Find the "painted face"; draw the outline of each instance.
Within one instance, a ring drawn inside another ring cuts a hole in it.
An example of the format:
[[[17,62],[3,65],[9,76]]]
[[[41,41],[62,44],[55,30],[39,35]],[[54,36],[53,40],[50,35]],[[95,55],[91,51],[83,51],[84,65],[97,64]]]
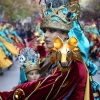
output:
[[[40,76],[40,73],[39,75],[38,70],[34,70],[30,71],[27,75],[28,82],[29,82],[33,80],[37,80]]]
[[[64,41],[67,37],[67,33],[63,32],[62,31],[53,29],[47,28],[45,34],[45,42],[48,49],[50,49],[54,47],[54,39],[58,36]]]

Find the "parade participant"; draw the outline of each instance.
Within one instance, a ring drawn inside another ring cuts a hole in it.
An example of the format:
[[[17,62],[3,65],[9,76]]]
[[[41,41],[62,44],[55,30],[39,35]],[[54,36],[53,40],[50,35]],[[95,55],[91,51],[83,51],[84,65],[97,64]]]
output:
[[[12,43],[9,37],[8,39],[6,35],[4,32],[4,28],[5,30],[6,26],[3,27],[1,24],[0,29],[0,37],[1,35],[3,39],[10,43]],[[7,30],[7,32],[8,32],[8,31]]]
[[[77,2],[71,1],[70,2],[67,9],[66,6],[62,6],[61,7],[62,3],[61,0],[59,1],[54,0],[52,4],[50,3],[48,7],[44,13],[43,11],[43,21],[41,27],[45,30],[45,41],[48,48],[49,48],[50,52],[46,59],[46,63],[45,62],[42,68],[44,68],[47,64],[46,69],[48,66],[48,75],[46,78],[42,78],[36,81],[25,83],[19,86],[13,91],[8,95],[10,96],[6,98],[9,100],[13,100],[13,99],[17,100],[21,99],[22,100],[67,100],[94,100],[90,82],[89,79],[89,74],[87,69],[84,63],[80,54],[80,50],[81,52],[81,53],[85,54],[88,52],[85,52],[85,47],[89,48],[88,47],[85,43],[86,41],[87,43],[89,42],[84,40],[86,39],[81,31],[81,30],[78,23],[77,22],[77,16],[79,13],[79,6]],[[83,43],[83,47],[85,44],[86,46],[81,48],[79,50],[78,46],[82,45],[80,44]],[[0,93],[2,99],[6,96],[2,93]],[[77,39],[75,37],[71,37],[71,35],[78,37],[76,36],[82,36]],[[89,55],[84,55],[83,59],[84,58],[88,56]],[[55,7],[53,6],[57,4],[57,6]],[[59,6],[58,4],[61,4],[59,8]],[[84,48],[83,52],[81,49],[83,49]],[[69,34],[69,38],[68,36]],[[80,38],[80,42],[79,40]]]
[[[38,56],[34,50],[32,48],[26,47],[27,48],[23,49],[18,57],[18,59],[20,62],[20,67],[21,65],[20,70],[20,78],[18,83],[21,84],[27,81],[27,78],[25,73],[27,73],[27,69],[25,72],[25,70],[27,66],[27,64],[35,64],[36,65],[39,60],[40,62],[40,56]],[[31,62],[32,63],[27,63],[27,62]],[[32,68],[33,68],[33,67],[32,66]]]
[[[13,44],[10,43],[6,41],[0,36],[0,42],[4,43],[3,44],[7,49],[10,53],[16,56],[18,55],[18,53],[16,49]]]
[[[19,78],[23,77],[24,78],[19,80],[21,81],[20,84],[22,84],[28,82],[30,82],[36,80],[40,77],[40,72],[39,74],[40,68],[38,62],[34,63],[32,61],[28,61],[22,65],[21,68],[22,70],[23,68],[23,72],[20,74],[23,75]],[[16,87],[13,88],[13,89],[14,90]]]
[[[4,43],[0,42],[0,76],[4,75],[3,74],[3,70],[1,69],[9,68],[12,64],[12,63],[9,58],[9,57],[11,54],[10,53],[3,44]]]
[[[7,60],[5,59],[7,54],[8,56],[9,54],[6,48],[3,44],[4,43],[0,42],[0,54],[2,54],[2,59],[5,60]],[[5,37],[4,33],[2,32],[2,28],[3,28],[2,24],[0,24],[0,36]],[[2,65],[0,69],[0,76],[4,75],[3,74],[3,72],[2,68],[4,68],[4,64],[3,63],[1,59]],[[7,64],[6,68],[10,66],[11,64],[12,66],[12,64],[7,58],[8,62],[10,62],[10,63]]]
[[[97,56],[99,50],[98,50],[100,46],[99,47],[99,43],[100,45],[99,36],[100,38],[99,33],[97,29],[95,24],[93,22],[93,24],[87,27],[87,29],[86,27],[84,31],[90,33],[86,35],[88,36],[87,37],[89,41],[90,46],[89,55],[90,53],[89,58],[90,59],[94,61],[96,61],[98,57]]]
[[[18,54],[17,50],[16,49],[12,43],[11,45],[11,43],[6,35],[3,31],[4,30],[6,26],[2,27],[1,25],[0,28],[0,55],[1,53],[0,62],[0,66],[1,70],[0,68],[1,76],[3,73],[2,69],[9,68],[10,68],[10,67],[12,64],[13,59],[12,61],[12,55],[13,55],[17,56]],[[7,32],[8,32],[8,31],[7,30]]]
[[[28,27],[27,33],[26,31],[27,36],[27,40],[29,43],[32,39],[32,36],[33,34],[30,27],[29,29]]]
[[[9,30],[9,24],[6,24],[4,25],[2,30],[9,41],[11,43],[13,43],[11,39],[11,37],[9,33],[10,33]]]
[[[44,61],[46,57],[46,52],[44,46],[44,41],[45,43],[44,38],[44,33],[39,27],[38,25],[36,28],[36,33],[35,31],[34,35],[33,46],[34,44],[33,48],[36,52],[40,54],[41,61]]]
[[[97,58],[99,63],[99,67],[100,68],[100,52],[100,47],[97,53]],[[100,74],[100,70],[99,69],[98,74]]]
[[[95,34],[99,35],[99,32],[95,23],[91,23],[90,25],[86,25],[84,28],[85,32],[89,34]]]
[[[12,25],[9,30],[11,38],[16,44],[22,44],[23,46],[23,41],[21,39],[17,34]]]
[[[25,74],[26,72],[27,82],[32,82],[30,81],[37,80],[40,76],[39,71],[40,69],[38,64],[34,63],[33,63],[30,61],[26,63]]]
[[[18,55],[18,51],[16,49],[13,45],[6,41],[0,36],[0,55],[1,53],[0,62],[0,68],[2,69],[9,68],[12,64],[12,59],[9,57],[13,57],[11,56],[13,55],[17,56]]]
[[[89,38],[90,46],[90,58],[95,61],[97,60],[96,55],[97,57],[97,53],[99,46],[99,36],[96,34],[90,34],[88,40]]]

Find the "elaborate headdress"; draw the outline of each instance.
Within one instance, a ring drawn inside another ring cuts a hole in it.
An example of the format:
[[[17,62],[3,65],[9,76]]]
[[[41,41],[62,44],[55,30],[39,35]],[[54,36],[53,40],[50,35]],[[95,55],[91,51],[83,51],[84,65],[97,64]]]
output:
[[[31,61],[27,61],[26,64],[25,73],[27,73],[32,70],[40,70],[39,65],[39,63],[32,63]]]
[[[26,74],[30,71],[34,69],[38,69],[39,71],[39,68],[40,58],[36,56],[38,55],[35,55],[35,51],[31,50],[33,49],[27,48],[25,48],[27,49],[23,51],[21,56],[20,54],[19,57],[20,62],[22,62],[20,70],[20,75],[19,84],[24,83],[26,80],[27,82]]]
[[[25,82],[26,80],[27,82],[27,77],[26,76],[29,71],[34,70],[40,70],[39,66],[39,62],[35,63],[32,62],[32,61],[28,61],[22,65],[20,69],[20,75],[19,84],[21,84]]]
[[[68,36],[70,37],[74,36],[78,41],[78,46],[80,49],[82,53],[82,56],[85,62],[87,61],[89,49],[89,43],[87,39],[84,35],[83,31],[82,31],[78,21],[78,16],[80,12],[80,7],[78,3],[78,0],[47,0],[46,5],[47,3],[47,7],[44,11],[44,9],[42,10],[43,12],[43,21],[41,25],[41,29],[44,28],[42,29],[47,28],[52,28],[61,30],[66,31],[68,32]]]
[[[47,8],[46,10],[42,10],[43,12],[43,21],[41,25],[41,28],[54,28],[62,30],[68,31],[72,28],[74,23],[72,22],[75,20],[77,20],[77,16],[79,15],[80,8],[78,2],[78,0],[70,0],[69,2],[65,0],[51,0],[47,2]],[[65,1],[66,3],[68,5],[65,5]]]

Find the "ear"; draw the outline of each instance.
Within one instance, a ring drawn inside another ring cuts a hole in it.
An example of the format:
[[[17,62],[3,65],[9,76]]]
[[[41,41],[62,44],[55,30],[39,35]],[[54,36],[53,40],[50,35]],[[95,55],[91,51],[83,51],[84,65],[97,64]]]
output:
[[[68,40],[67,44],[67,48],[68,48],[72,50],[78,45],[78,40],[74,37],[73,36]]]
[[[60,37],[56,37],[54,41],[54,48],[58,49],[62,48],[63,44],[63,42],[61,38]]]

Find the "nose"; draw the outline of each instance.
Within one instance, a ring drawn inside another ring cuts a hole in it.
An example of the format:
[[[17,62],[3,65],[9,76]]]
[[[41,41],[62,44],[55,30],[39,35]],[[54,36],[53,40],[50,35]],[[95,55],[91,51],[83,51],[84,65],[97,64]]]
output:
[[[37,79],[37,75],[35,75],[34,74],[33,79]]]
[[[44,36],[46,37],[44,38],[48,38],[49,37],[49,33],[50,32],[46,31]]]

